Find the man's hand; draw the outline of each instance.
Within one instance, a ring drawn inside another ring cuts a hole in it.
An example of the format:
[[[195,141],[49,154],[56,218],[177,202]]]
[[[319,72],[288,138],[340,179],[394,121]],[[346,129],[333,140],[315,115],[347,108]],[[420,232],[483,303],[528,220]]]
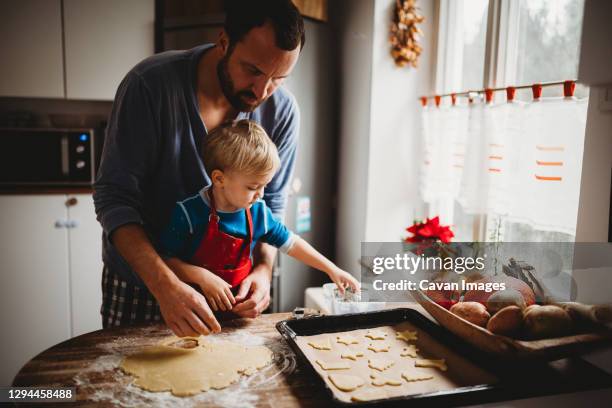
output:
[[[118,228],[111,237],[113,243],[120,253],[136,273],[140,276],[159,304],[162,315],[166,323],[176,335],[183,337],[205,335],[211,332],[219,332],[221,328],[209,307],[204,297],[187,284],[182,282],[159,256],[150,242],[142,226],[135,224],[127,224]]]
[[[231,311],[242,317],[247,317],[254,318],[260,315],[268,306],[270,301],[271,270],[269,265],[261,263],[255,266],[251,272],[241,283],[236,299],[237,303]]]
[[[160,306],[161,313],[166,323],[178,337],[207,335],[211,332],[217,333],[221,331],[220,326],[203,296],[187,284],[175,278],[163,286],[163,290],[156,291],[154,294]]]

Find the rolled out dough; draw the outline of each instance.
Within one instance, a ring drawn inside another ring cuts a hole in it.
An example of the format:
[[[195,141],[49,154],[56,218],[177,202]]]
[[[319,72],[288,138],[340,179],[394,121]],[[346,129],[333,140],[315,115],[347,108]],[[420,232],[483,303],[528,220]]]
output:
[[[197,338],[191,338],[198,342],[198,346],[193,348],[185,348],[170,346],[180,341],[179,337],[174,337],[124,358],[119,366],[123,371],[136,377],[135,385],[146,390],[155,392],[170,391],[177,396],[187,396],[211,389],[222,389],[239,380],[241,374],[250,375],[269,364],[272,360],[273,354],[266,346],[247,346],[227,341],[208,342]]]

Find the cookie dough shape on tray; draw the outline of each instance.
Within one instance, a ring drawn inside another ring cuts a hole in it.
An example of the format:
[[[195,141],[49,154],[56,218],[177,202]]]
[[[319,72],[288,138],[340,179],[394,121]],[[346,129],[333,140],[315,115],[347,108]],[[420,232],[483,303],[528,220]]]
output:
[[[336,338],[336,342],[338,343],[347,345],[347,346],[351,344],[359,344],[359,340],[351,336],[337,336]]]
[[[388,368],[389,368],[395,364],[395,362],[391,360],[383,359],[369,359],[368,362],[368,367],[382,372]]]
[[[417,353],[419,349],[414,345],[407,345],[409,346],[403,348],[400,353],[401,358],[402,357],[410,357],[415,358],[417,357]]]
[[[417,373],[408,371],[404,371],[401,375],[406,381],[411,382],[423,381],[430,380],[434,378],[433,375],[429,374],[421,373]]]
[[[351,400],[357,402],[363,402],[381,399],[386,399],[387,395],[384,389],[380,388],[361,388],[351,395]]]
[[[168,391],[177,396],[188,396],[212,389],[222,389],[238,381],[242,374],[249,375],[269,364],[274,354],[265,346],[245,346],[237,343],[226,341],[207,342],[197,338],[187,338],[195,342],[195,347],[187,348],[173,346],[182,340],[177,337],[172,337],[152,346],[146,347],[139,351],[124,358],[120,364],[120,368],[125,372],[136,377],[134,385],[146,390],[156,392]]]
[[[415,367],[434,368],[436,368],[442,371],[447,371],[447,367],[445,359],[418,359],[416,360],[415,361]]]
[[[309,341],[308,344],[309,345],[313,348],[319,350],[330,350],[332,349],[330,341],[327,337],[326,339]]]
[[[396,339],[404,340],[408,342],[413,341],[417,341],[418,339],[418,335],[417,331],[406,330],[404,331],[400,331],[396,332]]]
[[[352,351],[348,351],[341,354],[341,356],[342,359],[349,359],[355,361],[356,361],[358,357],[363,357],[364,355],[364,353],[359,351],[351,352]]]
[[[345,374],[330,374],[328,377],[331,383],[337,388],[342,391],[349,392],[354,390],[364,385],[365,381],[361,377],[353,375]]]
[[[379,387],[381,387],[387,385],[394,386],[398,386],[402,385],[402,381],[399,379],[395,379],[381,375],[381,374],[374,373],[369,376],[372,380],[372,385]]]
[[[387,335],[388,334],[381,330],[368,330],[364,337],[366,337],[370,338],[372,340],[383,340],[385,339]]]
[[[345,361],[332,361],[316,360],[316,363],[324,370],[341,370],[350,369],[351,367],[349,363]]]
[[[390,348],[390,345],[384,343],[378,344],[369,343],[368,350],[370,350],[376,353],[381,352],[388,352]]]

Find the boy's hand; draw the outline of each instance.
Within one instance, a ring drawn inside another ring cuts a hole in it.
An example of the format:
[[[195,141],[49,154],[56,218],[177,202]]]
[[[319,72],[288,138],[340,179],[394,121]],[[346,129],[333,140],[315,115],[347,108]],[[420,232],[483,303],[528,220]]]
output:
[[[356,294],[360,289],[360,283],[349,273],[343,270],[337,268],[328,275],[337,286],[341,294],[344,294],[345,288],[350,287]]]
[[[210,271],[200,267],[201,273],[194,279],[194,283],[199,285],[208,303],[213,311],[231,311],[236,301],[231,291],[231,285],[221,278]]]
[[[186,263],[177,258],[168,258],[164,260],[171,269],[183,282],[196,284],[200,287],[205,298],[208,304],[213,311],[227,311],[231,310],[236,301],[231,291],[231,286],[221,278],[208,270],[201,267]]]

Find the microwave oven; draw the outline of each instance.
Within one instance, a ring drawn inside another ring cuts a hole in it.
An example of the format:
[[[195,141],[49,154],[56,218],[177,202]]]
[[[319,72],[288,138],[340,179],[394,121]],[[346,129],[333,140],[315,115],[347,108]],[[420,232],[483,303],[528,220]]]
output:
[[[93,129],[53,129],[31,128],[0,128],[0,186],[89,186],[95,181],[95,133]]]

